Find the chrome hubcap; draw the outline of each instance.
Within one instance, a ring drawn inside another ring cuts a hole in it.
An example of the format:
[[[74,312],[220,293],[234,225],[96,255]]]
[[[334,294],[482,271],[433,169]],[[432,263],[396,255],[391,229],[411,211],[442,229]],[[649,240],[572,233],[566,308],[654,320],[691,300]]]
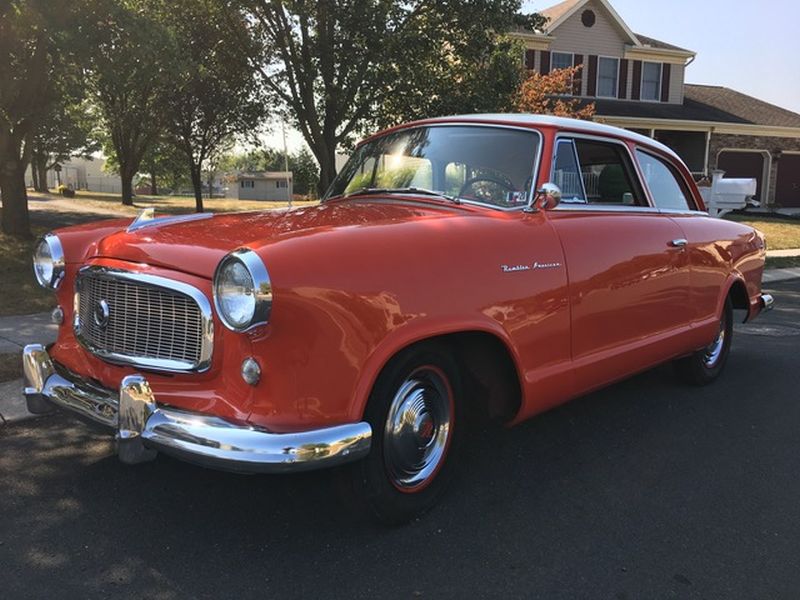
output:
[[[389,477],[394,486],[403,491],[413,491],[427,484],[436,473],[443,462],[452,430],[452,395],[444,373],[433,367],[423,367],[413,372],[399,387],[392,401],[386,423],[384,439],[384,456]]]
[[[724,316],[720,323],[720,330],[715,340],[708,346],[706,348],[704,356],[704,365],[709,368],[714,367],[721,355],[725,343],[726,331],[726,320]]]

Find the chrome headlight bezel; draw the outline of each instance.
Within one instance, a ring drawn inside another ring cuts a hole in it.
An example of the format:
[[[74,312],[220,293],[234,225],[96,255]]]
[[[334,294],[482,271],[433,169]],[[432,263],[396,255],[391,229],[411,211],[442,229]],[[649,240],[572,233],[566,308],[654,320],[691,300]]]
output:
[[[258,255],[253,250],[246,248],[240,248],[226,255],[217,266],[212,283],[212,292],[215,310],[221,321],[228,329],[238,332],[244,332],[269,322],[273,297],[271,280],[265,265]],[[236,263],[244,266],[253,284],[248,292],[254,296],[254,305],[251,317],[243,322],[234,322],[226,312],[224,298],[219,286],[223,272]]]
[[[38,240],[33,253],[33,268],[34,274],[39,285],[46,289],[55,290],[59,287],[65,275],[65,258],[62,245],[58,236],[52,233],[49,233]],[[49,266],[49,274],[40,267],[44,264],[44,260],[48,260],[52,263]],[[45,259],[42,251],[45,247],[49,254],[49,258]]]

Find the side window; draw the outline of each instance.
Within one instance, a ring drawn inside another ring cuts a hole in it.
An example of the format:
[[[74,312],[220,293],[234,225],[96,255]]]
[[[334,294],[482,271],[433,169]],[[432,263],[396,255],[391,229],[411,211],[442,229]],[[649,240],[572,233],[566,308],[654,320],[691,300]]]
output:
[[[636,154],[647,185],[650,190],[655,206],[661,209],[689,210],[692,205],[689,201],[689,195],[685,185],[673,168],[660,159],[648,153],[637,149]]]
[[[647,204],[628,154],[620,144],[601,142],[591,140],[575,139],[574,143],[580,167],[580,173],[588,204],[624,205],[631,206],[646,206]]]
[[[576,157],[574,145],[571,140],[559,140],[557,144],[553,167],[553,182],[562,190],[562,202],[571,203],[586,203],[586,198]]]

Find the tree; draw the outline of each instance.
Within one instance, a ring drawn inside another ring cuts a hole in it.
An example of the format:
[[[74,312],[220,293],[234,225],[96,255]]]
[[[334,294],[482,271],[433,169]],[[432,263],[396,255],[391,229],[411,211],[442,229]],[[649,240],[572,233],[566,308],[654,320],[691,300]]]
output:
[[[157,5],[154,0],[98,0],[98,5],[105,8],[98,16],[92,36],[95,49],[88,64],[89,84],[102,115],[110,146],[115,155],[122,184],[122,204],[133,205],[132,182],[148,149],[161,133],[164,123],[164,108],[173,88],[174,76],[172,68],[177,59],[177,47],[169,31],[153,15]]]
[[[258,79],[254,76],[248,60],[237,45],[231,43],[229,30],[218,6],[191,0],[174,0],[163,4],[163,21],[167,24],[178,44],[178,73],[173,90],[168,100],[169,121],[167,127],[176,146],[181,149],[186,158],[194,190],[197,212],[203,211],[202,185],[204,171],[213,174],[216,170],[216,164],[231,140],[235,137],[253,135],[266,115],[266,105]],[[237,27],[244,28],[244,23],[240,22]]]
[[[159,195],[159,183],[174,191],[180,187],[182,183],[189,183],[189,174],[185,154],[169,140],[163,137],[158,139],[148,148],[142,160],[142,170],[148,174],[148,181],[151,195]]]
[[[574,82],[582,66],[568,68],[554,70],[544,75],[535,71],[530,74],[520,87],[516,95],[514,103],[517,111],[541,114],[548,114],[563,117],[590,120],[595,113],[595,103],[585,104],[580,100],[566,96],[573,93]]]
[[[33,153],[33,139],[37,129],[47,114],[57,96],[51,81],[61,62],[68,62],[74,48],[70,45],[80,38],[80,21],[75,19],[76,4],[65,0],[7,0],[0,4],[0,192],[3,200],[2,227],[5,233],[23,237],[31,237],[24,174]]]
[[[236,35],[245,52],[251,39],[261,42],[261,54],[250,55],[268,90],[290,113],[320,166],[319,191],[326,190],[336,173],[335,158],[337,147],[347,144],[354,135],[375,122],[382,106],[396,94],[410,94],[419,98],[431,93],[442,99],[441,110],[445,110],[447,94],[460,94],[459,81],[474,65],[489,76],[486,67],[499,42],[496,34],[508,30],[520,5],[519,0],[476,0],[468,3],[451,0],[376,0],[357,2],[342,0],[320,0],[316,2],[279,2],[268,0],[215,0],[227,8],[228,23],[235,26],[243,21],[249,25],[249,38]],[[438,55],[449,53],[452,58],[442,67],[424,53],[432,47]],[[392,118],[405,117],[398,100],[390,111]],[[423,101],[412,105],[415,112],[426,105]],[[493,93],[491,86],[484,84],[483,91]],[[399,80],[397,74],[410,75],[407,80]],[[443,75],[449,86],[438,81]]]
[[[48,170],[74,156],[89,157],[101,148],[96,136],[96,122],[91,109],[85,101],[74,101],[76,92],[65,92],[60,95],[59,101],[53,103],[51,109],[39,125],[32,139],[32,172],[34,176],[34,188],[40,192],[48,192],[46,174]]]

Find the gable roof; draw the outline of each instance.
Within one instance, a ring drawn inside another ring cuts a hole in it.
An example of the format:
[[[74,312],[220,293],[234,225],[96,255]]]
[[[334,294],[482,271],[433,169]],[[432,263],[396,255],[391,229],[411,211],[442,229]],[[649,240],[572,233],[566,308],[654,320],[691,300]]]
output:
[[[594,100],[597,116],[674,120],[776,127],[800,128],[800,114],[782,108],[734,90],[720,86],[684,84],[684,104],[655,103],[601,99]]]
[[[539,12],[550,19],[543,29],[545,33],[550,34],[558,27],[589,2],[595,1],[602,5],[604,9],[608,12],[612,19],[628,38],[629,42],[636,46],[641,45],[636,35],[628,26],[607,0],[566,0]]]
[[[647,47],[647,46],[658,49],[671,50],[689,53],[693,53],[693,51],[680,47],[637,33],[636,35],[643,46]]]

